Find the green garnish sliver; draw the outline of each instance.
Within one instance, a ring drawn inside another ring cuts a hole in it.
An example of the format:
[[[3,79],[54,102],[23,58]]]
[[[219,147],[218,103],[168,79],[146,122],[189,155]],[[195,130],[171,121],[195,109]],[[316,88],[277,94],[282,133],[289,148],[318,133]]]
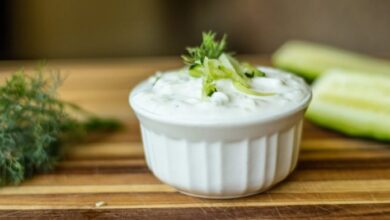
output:
[[[234,85],[236,89],[242,92],[250,95],[259,96],[271,96],[276,94],[272,92],[262,92],[254,90],[236,81],[233,81],[233,85]]]

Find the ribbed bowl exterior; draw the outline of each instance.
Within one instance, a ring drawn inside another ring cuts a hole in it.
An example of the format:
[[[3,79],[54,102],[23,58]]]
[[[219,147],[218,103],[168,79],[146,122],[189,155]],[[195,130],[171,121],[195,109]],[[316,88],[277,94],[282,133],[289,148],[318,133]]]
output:
[[[199,138],[203,135],[196,136],[196,129],[193,138],[190,134],[185,137],[174,135],[179,131],[189,133],[179,128],[158,129],[157,125],[140,117],[142,137],[147,164],[151,171],[162,181],[174,187],[183,193],[206,198],[236,198],[251,195],[268,189],[288,176],[296,166],[298,158],[302,127],[303,109],[302,111],[285,119],[281,119],[284,123],[274,122],[270,124],[259,125],[258,134],[238,138],[236,137],[246,133],[244,128],[231,129],[231,135],[229,135],[229,128],[224,130],[226,138],[215,139],[211,138]],[[171,131],[177,129],[176,133]]]

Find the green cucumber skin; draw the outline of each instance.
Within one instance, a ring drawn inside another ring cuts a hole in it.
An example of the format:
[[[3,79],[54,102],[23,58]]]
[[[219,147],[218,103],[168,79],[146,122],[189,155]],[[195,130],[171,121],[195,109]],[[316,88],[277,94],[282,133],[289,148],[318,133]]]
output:
[[[365,74],[348,71],[338,70],[334,70],[326,73],[317,80],[313,86],[313,99],[305,115],[309,120],[321,126],[332,129],[351,136],[369,138],[385,141],[390,141],[390,106],[389,102],[390,96],[390,75],[380,74]],[[372,97],[372,93],[365,93],[362,91],[360,95],[365,100],[362,105],[356,105],[356,100],[348,103],[352,94],[357,91],[350,91],[347,89],[359,83],[359,86],[366,85],[372,90],[383,93],[381,98],[377,96]],[[344,104],[339,100],[325,99],[326,95],[331,94],[335,95],[331,89],[335,90],[334,86],[338,86],[338,89],[345,92],[338,94],[340,98],[345,100]],[[371,98],[372,105],[365,103]],[[375,106],[379,103],[383,107],[379,108]],[[377,86],[379,81],[382,83],[381,86]],[[344,83],[338,84],[336,82],[344,81]],[[347,79],[350,81],[345,81]]]
[[[312,81],[324,72],[332,68],[370,72],[386,73],[390,74],[390,62],[383,60],[360,54],[336,48],[308,42],[300,41],[288,41],[277,50],[272,57],[272,61],[273,65],[279,68],[296,73],[296,74],[300,75],[309,81]]]
[[[328,128],[342,133],[349,136],[374,139],[382,141],[390,141],[390,127],[387,131],[383,130],[379,130],[374,127],[375,126],[369,125],[366,126],[358,124],[351,120],[342,120],[342,114],[337,116],[326,114],[327,113],[322,114],[321,111],[316,111],[312,109],[305,114],[305,117],[316,124],[322,127]]]

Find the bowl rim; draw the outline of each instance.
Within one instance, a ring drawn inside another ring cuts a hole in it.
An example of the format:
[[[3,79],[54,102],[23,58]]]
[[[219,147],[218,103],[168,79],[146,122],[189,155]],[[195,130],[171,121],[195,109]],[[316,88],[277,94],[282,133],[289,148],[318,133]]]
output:
[[[162,123],[178,125],[185,126],[200,126],[215,127],[236,126],[249,125],[254,124],[265,123],[282,119],[289,116],[306,109],[308,106],[312,98],[312,91],[310,86],[305,82],[304,86],[307,87],[308,95],[307,93],[306,97],[299,102],[295,103],[284,110],[272,115],[265,117],[260,114],[258,116],[257,114],[248,116],[240,117],[234,117],[208,121],[209,120],[187,120],[182,118],[176,119],[178,118],[168,117],[164,115],[159,115],[149,111],[148,110],[136,105],[132,100],[137,91],[141,89],[147,82],[143,81],[132,89],[129,95],[129,104],[136,114],[149,119]],[[258,66],[260,67],[276,71],[279,71],[288,74],[292,74],[292,73],[282,70],[275,68],[263,66]],[[301,78],[302,77],[297,76],[293,74],[294,76]]]

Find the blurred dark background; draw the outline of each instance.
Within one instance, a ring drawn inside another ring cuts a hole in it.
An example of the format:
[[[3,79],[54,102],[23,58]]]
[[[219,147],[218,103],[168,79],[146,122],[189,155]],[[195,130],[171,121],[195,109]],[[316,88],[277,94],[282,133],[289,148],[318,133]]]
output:
[[[390,0],[384,0],[240,0],[126,0],[9,0],[0,2],[0,59],[78,58],[178,55],[182,53],[185,46],[197,44],[200,40],[200,33],[204,30],[212,30],[229,35],[229,48],[243,54],[270,53],[288,39],[300,39],[320,42],[379,56],[390,57]]]

